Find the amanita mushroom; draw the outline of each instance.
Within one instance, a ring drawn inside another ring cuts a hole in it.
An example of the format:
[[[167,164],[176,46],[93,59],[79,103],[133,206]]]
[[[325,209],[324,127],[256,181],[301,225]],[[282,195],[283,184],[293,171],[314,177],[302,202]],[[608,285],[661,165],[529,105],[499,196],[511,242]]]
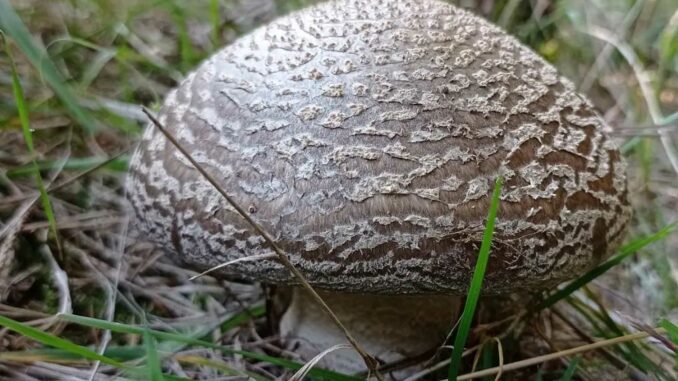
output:
[[[615,144],[605,133],[605,123],[587,100],[547,62],[505,32],[466,11],[437,0],[339,0],[317,5],[281,18],[250,33],[212,56],[168,95],[158,118],[210,174],[267,230],[368,351],[387,362],[419,354],[441,344],[453,319],[458,297],[467,290],[483,230],[493,180],[500,174],[505,180],[489,265],[484,282],[485,295],[548,289],[593,267],[618,247],[630,215],[625,180],[625,165]],[[253,230],[157,130],[149,127],[132,162],[128,190],[141,232],[192,266],[203,269],[240,258],[273,252]],[[307,358],[344,339],[303,291],[297,290],[280,324],[282,337],[299,340],[299,352]],[[294,286],[298,281],[275,259],[239,262],[220,271],[223,275]],[[342,371],[361,370],[363,365],[355,354],[348,351],[329,355],[326,365]]]

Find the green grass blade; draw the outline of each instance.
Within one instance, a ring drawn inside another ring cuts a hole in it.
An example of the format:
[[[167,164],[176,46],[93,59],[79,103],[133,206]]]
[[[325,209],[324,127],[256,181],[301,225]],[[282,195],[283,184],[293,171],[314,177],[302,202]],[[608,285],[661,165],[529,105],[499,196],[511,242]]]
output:
[[[573,378],[576,372],[577,367],[581,359],[580,357],[575,357],[569,364],[565,372],[560,380],[563,381],[571,381]]]
[[[660,326],[666,330],[671,340],[676,347],[674,349],[673,347],[676,364],[676,367],[678,367],[678,326],[669,321],[665,319],[661,319]]]
[[[44,345],[64,350],[70,353],[92,361],[96,361],[122,369],[132,369],[124,364],[105,356],[99,354],[87,348],[74,343],[49,334],[19,322],[0,315],[0,325],[6,328],[38,342]]]
[[[459,326],[455,339],[448,375],[449,381],[456,381],[460,368],[462,356],[481,290],[483,281],[489,258],[496,216],[499,206],[502,183],[502,179],[500,176],[496,181],[492,197],[488,215],[488,219],[485,229],[474,272]]]
[[[8,0],[0,0],[0,27],[6,34],[10,36],[35,68],[40,72],[42,78],[46,81],[68,110],[71,115],[80,125],[85,132],[92,133],[95,131],[96,125],[93,118],[80,105],[70,88],[65,82],[61,74],[45,52],[35,43],[31,34],[26,27],[11,5]]]
[[[8,351],[0,352],[0,361],[23,364],[33,363],[37,361],[61,364],[73,364],[77,361],[81,360],[81,356],[77,356],[72,353],[61,349],[48,348],[46,349],[37,349],[22,351]],[[174,357],[179,362],[210,367],[230,376],[247,376],[257,381],[270,381],[269,379],[256,373],[247,371],[243,371],[232,367],[228,364],[195,355],[187,355],[179,354]],[[148,350],[145,346],[134,345],[130,346],[110,346],[105,349],[104,356],[120,361],[130,361],[142,359],[147,355]],[[165,381],[172,380],[171,376],[163,374]],[[142,377],[148,377],[145,372]]]
[[[299,370],[303,365],[297,362],[257,353],[233,349],[228,347],[215,344],[184,335],[148,329],[148,333],[157,339],[184,343],[198,347],[207,348],[217,350],[223,353],[233,355],[237,354],[250,359],[261,361],[293,370]],[[142,335],[144,334],[145,328],[125,324],[69,314],[62,314],[58,316],[64,320],[73,323],[89,327],[108,330],[113,332]],[[362,379],[355,377],[346,375],[335,372],[322,369],[314,368],[308,373],[312,378],[333,381],[357,381]]]
[[[651,235],[637,239],[626,245],[620,249],[620,253],[570,283],[566,286],[550,296],[536,307],[536,311],[547,308],[570,295],[577,290],[619,264],[627,258],[635,253],[639,250],[653,243],[661,240],[671,234],[678,225],[678,221],[668,225],[659,231]]]
[[[118,172],[123,172],[127,170],[128,166],[129,156],[125,155],[115,158],[97,157],[70,158],[63,160],[41,161],[36,163],[39,171],[50,170],[57,168],[61,168],[64,170],[87,170],[104,164],[104,168]],[[6,172],[7,178],[14,179],[33,174],[34,169],[32,165],[23,165],[11,169]]]
[[[28,109],[25,99],[22,85],[19,78],[17,69],[9,45],[6,40],[4,35],[0,31],[0,36],[5,46],[6,53],[9,59],[11,69],[11,73],[13,93],[19,116],[25,142],[31,158],[30,172],[34,175],[39,190],[41,203],[49,224],[49,230],[57,245],[59,253],[61,253],[61,248],[58,236],[56,220],[46,189],[35,159],[36,155],[29,117]]]
[[[0,352],[0,361],[4,361],[33,362],[38,361],[60,363],[70,363],[82,360],[82,357],[65,350],[57,348],[42,348],[19,351],[6,351]],[[103,356],[107,357],[116,361],[123,362],[142,359],[146,354],[146,348],[139,345],[130,345],[128,346],[110,346],[106,347]]]
[[[92,361],[97,361],[123,370],[142,379],[147,379],[147,376],[151,375],[150,371],[146,373],[140,372],[141,369],[132,367],[104,355],[102,355],[86,347],[78,345],[70,341],[62,339],[19,322],[0,315],[0,325],[23,336],[36,341],[44,345],[64,351],[65,357],[70,359],[79,358],[83,358]],[[159,357],[155,349],[149,350],[148,341],[145,341],[144,352],[138,351],[136,358],[141,357],[142,353],[146,354],[150,368],[155,368],[152,372],[153,377],[148,379],[154,381],[189,381],[188,379],[165,374],[161,372],[159,364]],[[37,354],[43,353],[52,356],[58,356],[60,353],[53,350],[36,350]],[[119,348],[124,352],[129,352],[127,348]],[[346,381],[356,381],[356,379],[351,378],[347,378]],[[4,357],[7,353],[1,352],[0,358]],[[150,342],[155,343],[153,336],[149,334],[152,340]],[[31,354],[30,350],[22,353]],[[332,378],[326,378],[329,380],[336,380]],[[152,362],[156,363],[153,367]]]
[[[148,377],[149,381],[164,381],[159,355],[157,349],[157,345],[156,340],[150,333],[146,328],[143,334],[143,339],[146,350]]]
[[[223,362],[202,357],[196,356],[181,356],[176,359],[181,363],[186,363],[196,365],[205,366],[217,370],[226,375],[237,377],[234,379],[250,378],[256,381],[271,381],[270,379],[253,372],[239,370]]]
[[[226,332],[245,323],[253,318],[264,316],[266,312],[266,308],[265,305],[259,305],[245,310],[233,316],[221,324],[220,328],[222,332]]]
[[[568,302],[572,305],[579,303],[582,306],[576,307],[582,315],[587,317],[592,325],[598,329],[599,335],[608,338],[619,337],[628,334],[626,330],[619,326],[610,315],[604,305],[599,299],[597,295],[591,291],[588,287],[584,286],[583,291],[593,303],[584,303],[579,301],[574,298],[567,298]],[[662,373],[662,369],[655,364],[651,359],[647,357],[642,349],[642,344],[631,341],[615,346],[614,350],[618,352],[626,361],[647,374],[653,373],[656,374]],[[591,311],[588,314],[582,313],[584,309]]]
[[[209,19],[212,27],[211,32],[211,38],[213,46],[218,49],[222,45],[220,32],[221,28],[222,19],[220,13],[219,6],[219,0],[209,0]]]

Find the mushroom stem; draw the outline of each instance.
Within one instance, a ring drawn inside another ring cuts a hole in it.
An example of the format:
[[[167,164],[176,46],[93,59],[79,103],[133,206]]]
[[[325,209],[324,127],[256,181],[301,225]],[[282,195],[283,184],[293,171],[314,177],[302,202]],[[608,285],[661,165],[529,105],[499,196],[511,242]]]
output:
[[[418,356],[435,349],[443,343],[459,312],[460,298],[452,295],[393,295],[359,294],[325,291],[318,291],[321,296],[360,344],[383,364],[387,364]],[[292,292],[292,299],[280,322],[280,334],[286,344],[305,359],[309,360],[324,350],[338,344],[345,343],[346,339],[319,306],[305,290],[295,287]],[[323,367],[345,373],[354,373],[367,370],[359,355],[351,350],[343,349],[329,354],[318,364]],[[398,378],[417,370],[410,368],[405,372],[399,371]]]

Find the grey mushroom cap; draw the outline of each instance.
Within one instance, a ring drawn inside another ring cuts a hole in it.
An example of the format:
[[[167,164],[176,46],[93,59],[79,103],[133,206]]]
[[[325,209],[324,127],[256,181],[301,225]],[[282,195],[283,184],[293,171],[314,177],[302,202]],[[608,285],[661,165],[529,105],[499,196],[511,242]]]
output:
[[[630,216],[623,158],[605,131],[607,126],[588,100],[542,58],[497,27],[468,12],[437,0],[340,0],[321,4],[285,16],[244,36],[208,59],[167,96],[158,119],[241,206],[273,236],[312,285],[322,289],[397,294],[466,292],[484,229],[494,179],[500,175],[505,179],[490,260],[484,284],[487,294],[550,288],[593,267],[619,246]],[[140,232],[199,270],[252,255],[272,253],[265,243],[156,128],[148,128],[131,164],[128,192]],[[222,274],[280,284],[296,284],[292,275],[274,259],[239,262],[222,270]]]

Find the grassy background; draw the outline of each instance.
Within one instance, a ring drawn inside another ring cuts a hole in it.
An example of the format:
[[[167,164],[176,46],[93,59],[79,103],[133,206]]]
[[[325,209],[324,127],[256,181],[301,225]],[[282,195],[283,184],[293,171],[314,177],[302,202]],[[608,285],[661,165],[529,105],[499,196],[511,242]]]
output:
[[[0,327],[0,378],[33,380],[38,379],[108,380],[115,375],[131,379],[222,379],[235,376],[266,380],[291,376],[296,356],[280,348],[265,321],[265,296],[260,287],[204,277],[194,283],[187,280],[195,273],[171,263],[149,244],[129,230],[122,188],[127,160],[146,121],[138,106],[155,107],[192,67],[221,46],[273,17],[306,5],[310,1],[256,0],[147,1],[125,0],[0,0],[0,28],[8,37],[0,45],[0,316],[11,321],[0,322],[5,328],[20,320],[19,333]],[[659,319],[678,320],[678,235],[667,231],[651,240],[642,240],[678,219],[678,176],[676,172],[678,130],[678,3],[674,0],[462,0],[455,2],[499,24],[549,60],[589,95],[608,121],[629,162],[632,200],[636,211],[624,256],[607,272],[545,310],[513,321],[491,325],[493,315],[480,309],[469,345],[484,344],[466,359],[466,370],[492,367],[500,362],[494,337],[500,337],[507,363],[658,325]],[[567,379],[569,373],[579,379],[678,379],[669,346],[639,343],[616,346],[572,358],[560,358],[503,375],[509,379]],[[54,319],[55,313],[71,313],[99,320]],[[337,380],[350,378],[316,370],[314,377]],[[426,379],[445,378],[445,370],[422,376]],[[14,77],[9,52],[17,64]]]

